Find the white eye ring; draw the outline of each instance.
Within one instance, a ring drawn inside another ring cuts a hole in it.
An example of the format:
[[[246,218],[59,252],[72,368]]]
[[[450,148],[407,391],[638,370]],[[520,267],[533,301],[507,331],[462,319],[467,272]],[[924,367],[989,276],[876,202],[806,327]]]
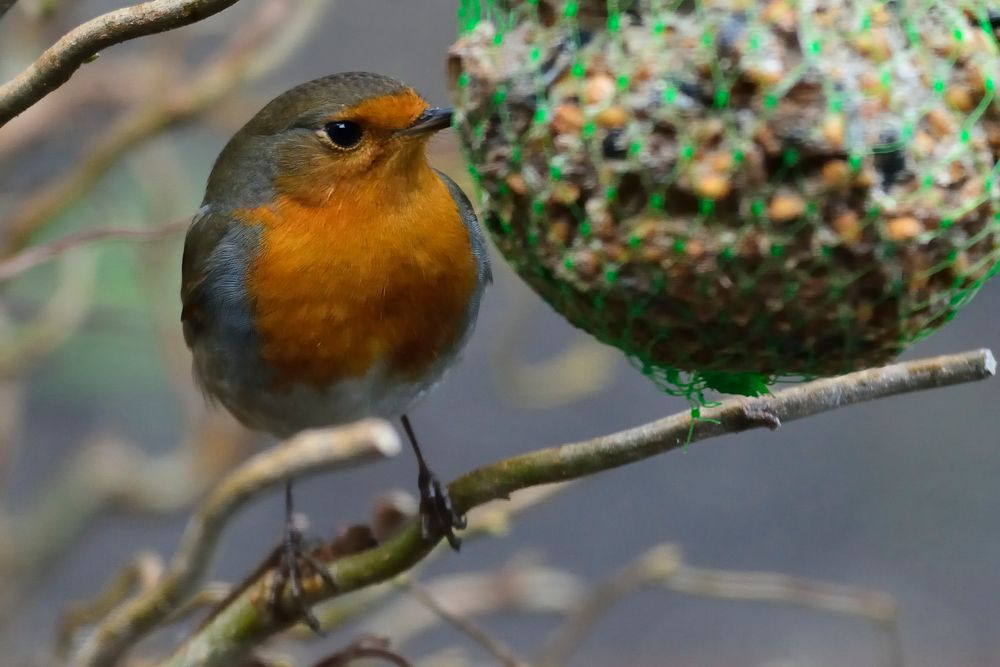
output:
[[[339,149],[348,150],[355,148],[361,143],[364,135],[364,131],[361,125],[353,121],[347,120],[336,120],[326,123],[320,134],[323,136],[331,143]]]

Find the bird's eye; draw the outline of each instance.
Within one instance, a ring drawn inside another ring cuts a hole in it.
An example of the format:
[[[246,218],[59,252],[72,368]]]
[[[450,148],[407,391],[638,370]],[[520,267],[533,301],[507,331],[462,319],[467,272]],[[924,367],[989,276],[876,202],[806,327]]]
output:
[[[346,149],[353,148],[360,143],[363,133],[362,127],[357,123],[350,121],[333,121],[326,124],[324,128],[326,134],[333,143],[338,147]]]

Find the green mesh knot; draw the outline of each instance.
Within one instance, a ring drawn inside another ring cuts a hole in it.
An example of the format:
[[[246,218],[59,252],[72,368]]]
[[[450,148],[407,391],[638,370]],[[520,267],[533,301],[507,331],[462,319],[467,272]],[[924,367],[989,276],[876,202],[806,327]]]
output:
[[[1000,267],[1000,102],[997,98],[999,5],[993,0],[917,0],[798,3],[788,0],[463,0],[460,10],[461,36],[450,52],[461,141],[480,189],[483,221],[502,253],[523,278],[569,321],[622,350],[663,389],[702,406],[705,390],[760,396],[775,379],[830,375],[886,362],[951,319]]]

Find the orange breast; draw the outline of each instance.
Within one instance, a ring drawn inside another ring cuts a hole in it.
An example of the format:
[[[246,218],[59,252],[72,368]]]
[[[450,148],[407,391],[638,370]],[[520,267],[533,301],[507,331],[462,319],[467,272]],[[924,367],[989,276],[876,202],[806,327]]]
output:
[[[392,183],[359,183],[322,205],[309,205],[283,196],[272,206],[238,212],[240,219],[262,225],[261,251],[249,270],[248,288],[254,304],[255,320],[263,342],[262,355],[284,383],[307,383],[321,388],[341,379],[359,377],[379,362],[403,379],[417,379],[454,346],[463,332],[469,300],[475,289],[477,271],[467,231],[445,184],[426,165],[406,189],[413,195],[387,197],[384,189]]]

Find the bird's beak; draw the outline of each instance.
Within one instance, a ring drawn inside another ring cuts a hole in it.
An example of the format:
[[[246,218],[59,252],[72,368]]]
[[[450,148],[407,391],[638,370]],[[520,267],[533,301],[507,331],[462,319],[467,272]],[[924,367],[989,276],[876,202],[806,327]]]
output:
[[[427,135],[450,127],[453,115],[453,109],[449,108],[429,107],[420,114],[413,124],[406,128],[396,132],[396,136],[410,137]]]

